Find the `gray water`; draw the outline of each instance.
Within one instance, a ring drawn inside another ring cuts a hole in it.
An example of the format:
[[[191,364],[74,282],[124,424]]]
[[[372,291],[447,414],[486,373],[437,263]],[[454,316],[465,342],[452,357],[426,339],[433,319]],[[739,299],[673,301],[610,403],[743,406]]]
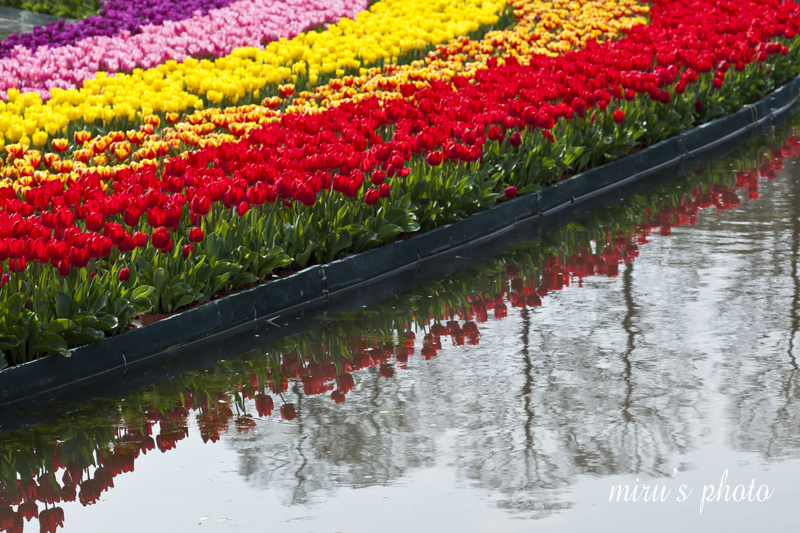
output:
[[[0,7],[0,41],[4,40],[11,34],[32,32],[35,26],[43,26],[50,22],[59,21],[58,17],[5,7]],[[63,19],[69,22],[75,22],[71,19]]]
[[[118,473],[98,497],[51,503],[64,511],[64,531],[251,531],[350,532],[707,531],[794,530],[800,486],[800,410],[797,355],[800,290],[800,166],[787,128],[715,164],[710,172],[637,198],[522,249],[564,258],[587,238],[598,255],[602,222],[614,218],[627,250],[612,275],[571,276],[564,288],[537,281],[542,305],[512,306],[511,295],[522,291],[508,264],[528,275],[518,253],[459,274],[458,283],[487,288],[505,283],[505,310],[488,311],[485,323],[455,311],[460,296],[447,281],[425,285],[394,301],[395,322],[420,323],[407,364],[398,349],[387,357],[387,347],[404,343],[398,330],[382,325],[391,309],[385,304],[334,322],[331,328],[234,360],[117,398],[65,409],[56,422],[0,434],[2,487],[10,490],[20,464],[39,464],[38,480],[52,476],[63,487],[64,464],[54,470],[51,449],[59,441],[59,457],[76,463],[82,479],[77,493],[92,494],[86,480],[101,478],[91,457],[134,454],[135,471]],[[342,376],[344,360],[335,345],[346,342],[373,358],[349,372],[355,384],[343,403],[334,403],[330,393],[343,385],[330,376],[310,384],[319,369],[306,366],[302,379],[291,379],[282,395],[264,388],[269,356],[284,362],[295,347]],[[618,221],[672,196],[687,197],[714,182],[729,185],[714,207],[701,208],[694,224],[622,224]],[[446,303],[459,327],[478,323],[477,344],[440,334],[441,349],[422,351],[433,343],[429,313],[446,324],[431,302]],[[177,435],[175,445],[133,446],[123,437],[148,426],[155,437]],[[275,400],[273,414],[259,414],[256,402],[241,391],[252,385]],[[762,175],[754,188],[738,190],[732,201],[734,172],[750,169]],[[293,404],[298,418],[284,421],[278,412],[282,404]],[[627,490],[629,501],[611,496]],[[769,166],[782,169],[769,180]],[[307,347],[326,345],[319,354]],[[35,518],[24,529],[36,530]]]

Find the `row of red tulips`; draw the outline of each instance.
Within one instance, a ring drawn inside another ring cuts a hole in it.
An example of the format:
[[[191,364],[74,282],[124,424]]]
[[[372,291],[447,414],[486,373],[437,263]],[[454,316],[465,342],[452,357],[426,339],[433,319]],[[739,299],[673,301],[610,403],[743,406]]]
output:
[[[503,58],[469,79],[456,76],[452,84],[434,81],[429,88],[402,87],[405,99],[384,101],[373,99],[343,105],[317,114],[284,116],[281,121],[250,132],[241,142],[205,149],[169,160],[162,169],[120,170],[112,174],[88,173],[71,182],[45,182],[19,195],[11,189],[0,190],[0,348],[4,353],[0,365],[15,364],[119,333],[141,312],[169,313],[228,289],[237,289],[268,278],[276,268],[320,263],[388,243],[400,234],[433,228],[494,205],[500,199],[536,190],[563,176],[624,156],[634,147],[650,144],[743,106],[800,72],[800,48],[796,34],[800,20],[800,6],[791,1],[726,0],[721,2],[664,0],[652,8],[650,25],[634,27],[623,40],[598,44],[558,57]]]

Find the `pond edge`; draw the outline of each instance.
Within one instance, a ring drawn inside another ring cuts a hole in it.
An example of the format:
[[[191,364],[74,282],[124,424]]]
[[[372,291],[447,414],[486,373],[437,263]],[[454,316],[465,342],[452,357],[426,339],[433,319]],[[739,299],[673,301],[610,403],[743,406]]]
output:
[[[627,197],[702,167],[742,143],[765,134],[791,116],[800,106],[800,80],[800,75],[766,96],[736,112],[644,149],[635,154],[589,170],[533,193],[517,197],[453,223],[407,239],[322,265],[313,266],[291,275],[208,303],[152,324],[107,339],[100,343],[71,349],[71,358],[52,355],[0,371],[0,406],[116,371],[126,374],[129,366],[157,364],[160,358],[177,349],[252,323],[281,327],[274,320],[305,309],[326,308],[329,302],[352,298],[355,291],[362,291],[419,270],[425,264],[440,261],[451,261],[447,267],[435,269],[438,277],[460,270],[453,259],[466,259],[453,254],[525,229],[524,240],[532,240],[575,219],[617,203]]]

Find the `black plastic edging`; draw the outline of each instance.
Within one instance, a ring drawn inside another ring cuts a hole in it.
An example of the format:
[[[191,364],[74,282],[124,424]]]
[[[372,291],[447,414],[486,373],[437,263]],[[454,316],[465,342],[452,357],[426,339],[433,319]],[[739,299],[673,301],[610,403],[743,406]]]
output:
[[[129,368],[155,365],[177,351],[188,355],[192,348],[218,337],[229,338],[235,331],[263,324],[278,325],[275,321],[283,317],[298,315],[309,309],[323,310],[340,305],[357,292],[369,292],[383,284],[405,291],[404,276],[416,284],[452,273],[469,265],[472,258],[458,256],[512,234],[519,243],[532,240],[572,220],[616,203],[628,196],[669,181],[686,172],[691,165],[704,165],[699,156],[718,149],[733,150],[732,144],[747,134],[760,133],[762,128],[784,121],[800,103],[800,76],[771,94],[737,112],[646,148],[635,154],[587,171],[534,193],[513,199],[449,225],[440,227],[412,238],[341,259],[324,265],[311,267],[292,275],[206,304],[150,325],[107,339],[101,343],[71,349],[72,357],[50,356],[0,371],[0,404],[6,404],[85,381],[96,381],[98,377],[125,374]],[[705,144],[699,141],[701,130],[707,135]],[[427,271],[420,278],[419,271],[423,268]]]

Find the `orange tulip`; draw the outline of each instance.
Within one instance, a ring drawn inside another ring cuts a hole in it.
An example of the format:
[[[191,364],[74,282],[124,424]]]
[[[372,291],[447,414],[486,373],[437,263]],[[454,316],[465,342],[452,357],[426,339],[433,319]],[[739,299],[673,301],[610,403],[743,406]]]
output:
[[[57,152],[63,152],[67,150],[69,146],[69,140],[64,138],[59,138],[57,139],[53,139],[52,142],[53,149]]]
[[[93,155],[93,151],[85,149],[79,149],[81,150],[76,150],[73,154],[74,159],[83,163],[86,163]]]
[[[92,136],[91,132],[85,131],[79,131],[74,134],[74,138],[77,144],[82,145],[91,140]]]
[[[284,85],[279,85],[278,90],[279,94],[284,98],[291,96],[294,92],[296,87],[292,84],[286,84]]]
[[[5,150],[7,154],[15,157],[13,158],[21,158],[27,153],[29,148],[28,145],[20,144],[14,144],[5,146]]]
[[[121,145],[114,149],[114,153],[115,157],[120,161],[127,159],[130,154],[130,148]]]
[[[270,109],[275,109],[281,105],[282,100],[278,97],[269,97],[262,100],[262,105]]]
[[[44,161],[45,165],[49,168],[53,168],[54,163],[58,162],[61,158],[56,154],[52,153],[48,153],[44,155]]]
[[[26,159],[31,166],[35,169],[39,168],[42,162],[42,155],[39,151],[34,151],[26,154]]]

